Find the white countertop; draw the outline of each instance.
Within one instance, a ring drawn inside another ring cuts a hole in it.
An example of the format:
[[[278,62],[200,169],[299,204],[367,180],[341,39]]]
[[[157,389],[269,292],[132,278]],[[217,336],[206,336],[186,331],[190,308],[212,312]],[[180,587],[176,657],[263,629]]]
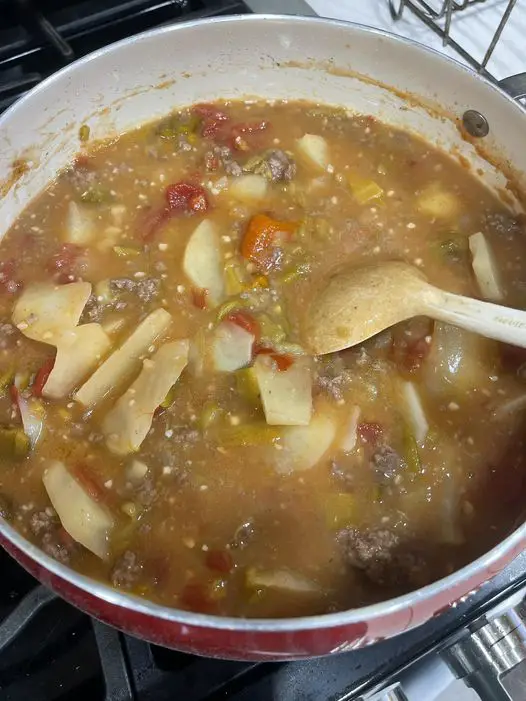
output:
[[[442,46],[442,40],[407,8],[399,21],[395,22],[391,18],[387,0],[306,0],[318,15],[356,22],[384,29],[413,39],[449,54],[458,59],[458,55],[454,50]],[[507,5],[508,0],[486,0],[460,13],[456,13],[453,18],[451,36],[478,60],[482,59]],[[526,2],[519,0],[514,8],[491,60],[488,65],[488,69],[496,78],[500,79],[526,70],[526,53],[524,46],[526,31]],[[441,7],[443,0],[426,0],[434,8]]]

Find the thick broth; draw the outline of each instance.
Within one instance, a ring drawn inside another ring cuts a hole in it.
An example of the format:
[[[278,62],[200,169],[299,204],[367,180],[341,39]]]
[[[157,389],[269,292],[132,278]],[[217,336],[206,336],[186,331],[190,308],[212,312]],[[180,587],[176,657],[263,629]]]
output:
[[[425,319],[409,321],[350,351],[315,360],[301,355],[300,320],[320,278],[343,261],[403,260],[416,264],[434,284],[455,292],[481,297],[472,268],[467,237],[481,231],[491,249],[504,303],[524,308],[526,252],[525,226],[460,165],[411,134],[389,128],[373,119],[304,103],[231,103],[193,108],[83,152],[22,214],[1,244],[0,293],[1,456],[0,477],[3,511],[19,531],[63,563],[122,589],[170,606],[223,614],[264,617],[321,613],[367,604],[416,588],[451,572],[491,547],[520,521],[525,493],[521,415],[525,391],[522,353]],[[170,340],[190,338],[190,360],[150,424],[151,429],[137,451],[115,455],[102,422],[139,372],[140,364],[91,409],[72,397],[46,399],[46,378],[56,351],[53,345],[25,338],[35,314],[12,325],[13,304],[36,283],[75,284],[82,279],[94,286],[79,323],[101,323],[115,351],[149,313],[162,307],[172,315],[171,325],[146,352],[146,356]],[[326,423],[319,436],[303,428],[290,449],[291,427],[267,426],[254,371],[217,371],[209,355],[219,326],[225,322],[256,336],[251,355],[279,378],[302,364],[311,378],[314,416]],[[111,525],[103,532],[102,558],[74,540],[59,520],[65,505],[49,498],[42,479],[52,460],[59,461]],[[221,274],[225,269],[226,291],[215,300],[189,278],[182,261],[190,236],[205,218],[217,226]],[[24,443],[19,406],[27,421],[28,408],[41,432],[32,450]],[[403,399],[410,381],[429,427],[422,426]],[[307,133],[325,138],[322,150],[304,152],[297,141]],[[260,175],[242,193],[237,185],[249,171]],[[281,224],[255,218],[264,213]],[[317,461],[310,457],[326,441]]]

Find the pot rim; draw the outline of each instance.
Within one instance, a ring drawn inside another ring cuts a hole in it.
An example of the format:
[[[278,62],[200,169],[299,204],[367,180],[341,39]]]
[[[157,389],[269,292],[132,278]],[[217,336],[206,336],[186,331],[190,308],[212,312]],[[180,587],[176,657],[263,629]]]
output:
[[[351,625],[405,610],[417,603],[431,598],[456,584],[468,580],[481,570],[487,570],[522,541],[526,541],[526,522],[522,524],[494,547],[473,561],[449,575],[426,586],[398,597],[366,606],[328,614],[290,618],[239,618],[204,614],[166,606],[118,590],[104,583],[83,575],[53,559],[24,537],[7,522],[0,518],[0,533],[19,550],[41,567],[69,584],[106,603],[144,615],[179,624],[240,632],[295,632]],[[375,27],[329,18],[280,14],[234,15],[181,22],[148,30],[103,47],[79,59],[49,76],[12,105],[0,117],[0,127],[20,110],[29,105],[34,96],[72,73],[80,66],[108,55],[131,43],[138,43],[153,36],[192,29],[210,24],[246,22],[256,24],[271,22],[295,24],[317,24],[353,29],[421,50],[435,56],[437,60],[447,63],[485,84],[487,88],[495,91],[516,109],[523,113],[523,107],[501,88],[459,61],[423,44]]]

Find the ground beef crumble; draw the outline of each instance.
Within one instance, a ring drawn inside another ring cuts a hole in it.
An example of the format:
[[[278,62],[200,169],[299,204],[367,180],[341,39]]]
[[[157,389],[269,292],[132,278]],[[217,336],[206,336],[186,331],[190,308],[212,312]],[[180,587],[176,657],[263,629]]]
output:
[[[136,553],[130,550],[126,550],[115,562],[110,576],[113,586],[121,588],[130,589],[136,583],[140,576],[143,568],[142,564],[139,560]]]

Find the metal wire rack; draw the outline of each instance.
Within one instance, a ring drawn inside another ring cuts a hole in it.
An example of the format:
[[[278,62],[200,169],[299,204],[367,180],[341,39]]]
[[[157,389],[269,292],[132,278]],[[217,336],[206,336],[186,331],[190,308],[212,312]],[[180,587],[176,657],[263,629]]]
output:
[[[482,59],[478,60],[463,46],[452,37],[451,32],[454,15],[462,12],[473,6],[483,4],[488,0],[389,0],[389,6],[391,14],[394,20],[400,19],[406,9],[410,10],[430,28],[443,39],[444,46],[451,46],[459,55],[479,72],[491,79],[495,79],[493,75],[487,70],[487,66],[513,10],[518,0],[508,0],[501,19]]]

